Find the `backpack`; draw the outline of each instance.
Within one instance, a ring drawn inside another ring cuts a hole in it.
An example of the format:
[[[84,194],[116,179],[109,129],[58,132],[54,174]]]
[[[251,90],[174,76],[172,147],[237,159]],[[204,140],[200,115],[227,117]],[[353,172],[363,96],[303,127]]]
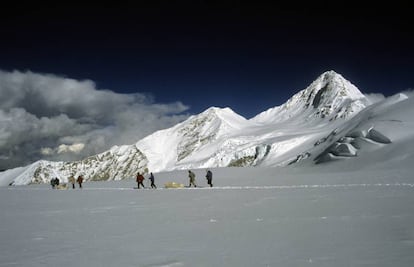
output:
[[[137,182],[141,182],[144,181],[144,176],[143,176],[141,174],[137,175],[137,179],[136,177]]]

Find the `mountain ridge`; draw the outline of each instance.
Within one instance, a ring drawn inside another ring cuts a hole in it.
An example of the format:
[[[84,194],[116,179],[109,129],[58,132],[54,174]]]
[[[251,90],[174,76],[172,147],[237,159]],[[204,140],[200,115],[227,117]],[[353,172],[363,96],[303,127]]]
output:
[[[55,175],[65,182],[70,173],[82,173],[87,180],[114,180],[132,178],[137,171],[145,173],[149,171],[156,172],[184,169],[236,166],[285,166],[308,157],[306,151],[313,147],[315,143],[329,135],[343,123],[356,115],[371,104],[358,88],[334,71],[328,71],[323,73],[306,88],[293,95],[287,102],[280,106],[269,109],[248,120],[236,113],[230,108],[211,107],[199,114],[194,115],[170,128],[157,131],[131,145],[116,146],[103,153],[89,157],[81,161],[69,162],[47,163],[43,161],[30,165],[26,170],[36,170],[26,172],[23,178],[13,178],[14,184],[36,183],[47,182]],[[8,175],[0,174],[0,178]]]

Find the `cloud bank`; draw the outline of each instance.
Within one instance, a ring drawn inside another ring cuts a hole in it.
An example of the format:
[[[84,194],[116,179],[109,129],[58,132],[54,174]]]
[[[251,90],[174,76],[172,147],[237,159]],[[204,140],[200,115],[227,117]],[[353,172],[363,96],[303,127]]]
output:
[[[170,127],[187,118],[189,114],[182,114],[189,108],[180,102],[162,104],[154,102],[151,96],[139,93],[129,94],[121,94],[108,90],[99,90],[93,81],[88,80],[80,81],[50,74],[42,74],[16,71],[6,72],[0,70],[0,170],[7,169],[28,164],[40,159],[69,161],[76,160],[105,151],[115,145],[132,144],[154,131]]]

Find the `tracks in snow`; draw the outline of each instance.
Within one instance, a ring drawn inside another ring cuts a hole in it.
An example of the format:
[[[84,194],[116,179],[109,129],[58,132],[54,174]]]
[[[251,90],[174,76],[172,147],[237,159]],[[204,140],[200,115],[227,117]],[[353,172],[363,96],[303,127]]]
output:
[[[313,184],[291,185],[255,186],[218,186],[210,188],[211,187],[183,188],[172,188],[142,189],[136,189],[128,187],[86,187],[80,190],[83,191],[92,191],[96,190],[111,191],[128,191],[132,190],[137,191],[150,191],[169,190],[167,191],[176,190],[184,191],[189,190],[273,190],[296,189],[321,189],[344,188],[362,188],[383,187],[387,187],[394,188],[398,187],[405,188],[410,188],[414,189],[414,184],[410,183],[386,183],[364,184]],[[53,190],[48,188],[32,188],[29,186],[25,186],[23,187],[13,187],[8,189],[13,190]],[[64,191],[81,191],[78,189],[68,189]]]

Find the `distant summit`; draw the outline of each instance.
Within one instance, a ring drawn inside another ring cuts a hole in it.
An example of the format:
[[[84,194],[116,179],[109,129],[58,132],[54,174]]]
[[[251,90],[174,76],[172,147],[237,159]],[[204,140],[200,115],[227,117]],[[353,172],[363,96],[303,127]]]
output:
[[[225,138],[238,131],[245,128],[249,125],[249,121],[239,115],[229,108],[224,108],[212,107],[199,114],[189,117],[186,121],[182,122],[171,128],[156,132],[137,142],[136,147],[148,157],[149,161],[149,168],[153,170],[166,169],[174,169],[177,163],[183,161],[193,154],[207,145],[213,143],[221,138]]]
[[[306,98],[306,105],[307,107],[311,104],[313,108],[317,109],[321,107],[334,105],[334,104],[342,101],[347,98],[353,100],[358,100],[366,97],[359,91],[360,90],[339,74],[333,71],[327,71],[318,77],[303,93]]]
[[[359,89],[341,75],[332,70],[323,73],[305,89],[292,96],[286,103],[280,106],[268,109],[268,110],[259,114],[250,120],[260,123],[271,123],[284,122],[289,120],[294,124],[298,120],[301,122],[321,118],[335,119],[342,118],[346,118],[355,114],[370,104],[367,98],[361,93]]]

